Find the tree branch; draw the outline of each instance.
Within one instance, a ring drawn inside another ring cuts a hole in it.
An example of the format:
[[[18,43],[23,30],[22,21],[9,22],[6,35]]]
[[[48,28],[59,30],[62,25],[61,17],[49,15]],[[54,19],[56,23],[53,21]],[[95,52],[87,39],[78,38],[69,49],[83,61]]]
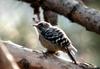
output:
[[[54,12],[47,9],[44,9],[44,13],[43,11],[44,16],[44,20],[52,24],[53,25],[57,25],[57,17],[58,19],[57,13]]]
[[[99,34],[100,34],[100,11],[96,10],[92,8],[87,7],[83,4],[82,4],[79,2],[75,0],[40,0],[40,5],[41,3],[42,8],[46,9],[46,8],[52,11],[62,15],[70,19],[71,21],[76,22],[78,23],[76,24],[79,24],[85,27],[87,30],[95,32]],[[36,1],[34,0],[20,0],[23,1],[27,2],[31,4]]]
[[[81,4],[74,0],[73,1],[71,0],[61,0],[63,1],[57,0],[52,0],[54,1],[50,0],[45,0],[42,5],[44,9],[45,8],[49,8],[48,9],[56,12],[60,14],[65,16],[66,17],[67,17],[71,20],[78,23],[79,24],[85,27],[86,27],[87,30],[92,31],[93,31],[100,34],[100,12],[97,10],[90,8],[86,7],[85,5]]]
[[[57,56],[50,55],[46,57],[42,54],[44,53],[40,53],[36,51],[32,51],[32,50],[21,46],[8,41],[4,41],[0,42],[0,43],[6,46],[9,51],[14,57],[16,61],[20,67],[22,69],[92,69],[96,69],[96,68],[92,66],[93,67],[91,68],[91,66],[86,66],[85,63],[83,67],[83,64],[79,65],[76,65],[70,62],[62,60],[56,57]]]
[[[15,62],[12,56],[7,49],[4,44],[0,43],[0,69],[20,69]]]

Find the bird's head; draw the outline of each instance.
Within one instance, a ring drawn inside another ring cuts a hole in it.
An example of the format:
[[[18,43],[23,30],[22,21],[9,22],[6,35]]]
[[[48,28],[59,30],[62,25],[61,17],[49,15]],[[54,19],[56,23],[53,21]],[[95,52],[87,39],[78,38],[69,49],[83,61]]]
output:
[[[51,24],[47,22],[43,21],[39,21],[41,22],[37,22],[39,23],[32,25],[35,26],[40,32],[45,31],[52,26],[51,25]]]

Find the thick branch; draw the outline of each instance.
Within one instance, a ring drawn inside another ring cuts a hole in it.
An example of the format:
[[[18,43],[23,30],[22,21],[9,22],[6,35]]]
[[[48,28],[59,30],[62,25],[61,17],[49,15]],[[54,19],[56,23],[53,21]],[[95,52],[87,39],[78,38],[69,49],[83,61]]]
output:
[[[89,66],[84,65],[87,66],[85,68],[81,65],[76,65],[70,62],[64,61],[56,57],[57,56],[50,55],[46,57],[41,53],[34,51],[33,53],[31,49],[25,48],[16,44],[12,43],[13,42],[4,41],[2,42],[0,43],[2,43],[7,47],[10,52],[14,57],[16,61],[20,67],[22,69],[88,69],[88,66],[89,68],[90,69],[91,69]],[[92,69],[94,69],[96,68],[92,67]]]
[[[87,28],[85,29],[91,30],[89,31],[93,31],[100,34],[100,12],[94,9],[86,7],[85,5],[81,4],[74,0],[61,0],[63,1],[57,0],[52,0],[54,1],[50,0],[45,0],[42,5],[43,5],[43,8],[47,8],[60,14],[66,16],[64,17],[68,17],[70,20],[74,21],[83,26]]]
[[[50,10],[57,13],[62,15],[68,18],[72,21],[76,22],[81,25],[85,27],[87,30],[95,32],[99,34],[100,34],[100,12],[97,10],[90,8],[87,7],[83,4],[82,4],[79,2],[75,0],[40,0],[40,3],[44,9],[48,8]],[[36,1],[34,0],[20,0],[23,1],[27,2],[31,4]]]

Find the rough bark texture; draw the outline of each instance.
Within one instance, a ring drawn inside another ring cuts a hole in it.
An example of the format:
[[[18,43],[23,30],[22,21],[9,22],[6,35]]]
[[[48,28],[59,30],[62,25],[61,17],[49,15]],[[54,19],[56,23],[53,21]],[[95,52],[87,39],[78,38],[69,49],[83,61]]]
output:
[[[44,9],[44,13],[43,11],[44,16],[44,20],[52,24],[53,25],[57,25],[57,17],[58,19],[57,13],[54,12],[47,9]]]
[[[100,34],[100,11],[96,10],[95,9],[86,7],[86,6],[77,0],[41,0],[39,2],[41,7],[42,5],[42,8],[47,9],[51,11],[55,12],[64,16],[70,19],[70,20],[75,22],[85,27],[87,30],[95,32],[99,34]],[[36,1],[34,0],[22,0],[20,1],[24,1],[28,3],[32,4]]]
[[[40,53],[36,51],[32,51],[32,50],[21,46],[8,41],[4,41],[0,42],[0,44],[2,44],[6,46],[9,51],[14,57],[16,61],[20,67],[22,69],[97,69],[95,67],[90,65],[86,65],[83,63],[82,63],[78,65],[73,64],[73,63],[62,60],[53,55],[44,56],[44,54],[42,53]]]
[[[70,0],[61,0],[63,1],[59,0],[52,0],[54,1],[50,0],[45,0],[47,1],[44,1],[42,5],[43,5],[43,8],[48,8],[48,9],[56,12],[60,14],[65,16],[66,17],[67,17],[71,20],[78,23],[79,24],[85,27],[87,28],[85,29],[96,32],[100,34],[100,12],[94,9],[86,7],[85,5],[78,3],[78,1],[72,0],[74,1]]]

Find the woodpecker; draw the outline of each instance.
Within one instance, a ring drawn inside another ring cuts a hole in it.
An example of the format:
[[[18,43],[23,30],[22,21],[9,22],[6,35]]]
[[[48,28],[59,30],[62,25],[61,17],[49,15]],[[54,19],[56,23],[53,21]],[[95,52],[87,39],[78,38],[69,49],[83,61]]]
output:
[[[55,26],[53,26],[49,23],[44,21],[41,21],[33,25],[34,26],[37,28],[40,38],[39,39],[41,43],[47,50],[49,52],[55,53],[60,50],[61,51],[66,52],[72,61],[73,63],[77,64],[77,63],[72,54],[73,52],[77,52],[77,50],[72,44],[72,43],[65,33],[64,31],[59,28]]]

